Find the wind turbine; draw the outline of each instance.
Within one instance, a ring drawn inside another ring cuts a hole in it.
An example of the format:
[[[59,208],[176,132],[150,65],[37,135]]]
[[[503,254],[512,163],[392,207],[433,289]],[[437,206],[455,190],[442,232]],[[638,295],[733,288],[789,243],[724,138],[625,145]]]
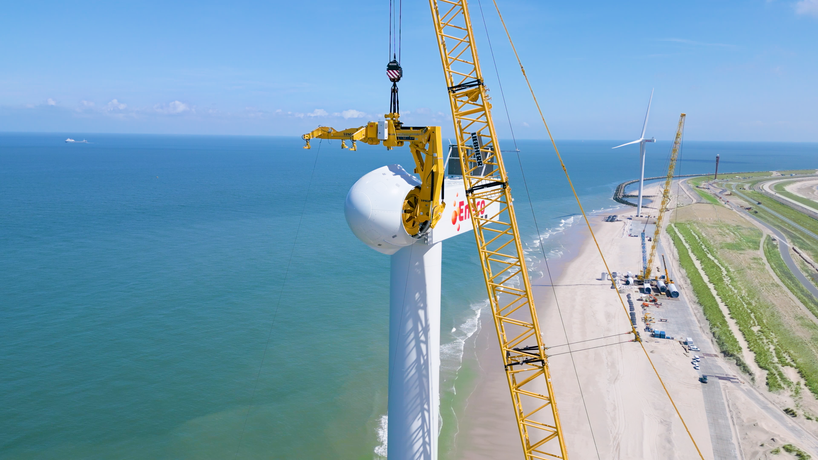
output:
[[[654,90],[652,90],[640,138],[634,141],[629,142],[612,148],[615,149],[629,145],[638,143],[640,148],[641,166],[641,172],[639,184],[638,195],[637,217],[641,216],[644,180],[645,160],[645,143],[651,142],[655,142],[655,138],[646,139],[645,134]]]
[[[443,181],[445,214],[425,236],[417,239],[410,236],[405,230],[402,218],[404,202],[408,193],[422,182],[396,164],[379,168],[363,176],[350,189],[345,202],[345,217],[353,233],[369,247],[391,257],[389,319],[388,430],[388,459],[393,460],[436,460],[438,453],[437,441],[439,430],[439,376],[440,356],[442,241],[473,231],[464,181],[458,169],[445,176]],[[499,204],[478,199],[475,211],[484,217],[500,214]],[[460,165],[457,150],[451,149],[448,158]]]

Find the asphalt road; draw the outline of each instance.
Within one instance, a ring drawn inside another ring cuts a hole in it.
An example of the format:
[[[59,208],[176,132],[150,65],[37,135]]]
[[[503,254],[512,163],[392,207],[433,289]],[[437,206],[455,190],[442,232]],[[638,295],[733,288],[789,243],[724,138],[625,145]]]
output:
[[[818,219],[818,212],[814,209],[787,197],[781,195],[772,188],[771,186],[784,181],[791,180],[794,178],[790,177],[791,178],[760,182],[754,186],[754,190],[758,191],[766,195],[784,205],[795,208],[799,211],[815,219]],[[814,178],[817,176],[800,176],[803,178]]]
[[[802,285],[818,299],[818,289],[800,270],[795,262],[792,258],[789,251],[789,244],[783,233],[744,209],[738,206],[731,206],[731,208],[749,217],[772,232],[776,236],[780,253],[786,265]],[[753,201],[737,190],[733,187],[733,192],[745,199],[751,204]],[[767,211],[799,228],[800,227],[780,215],[769,210]],[[814,320],[818,321],[812,313],[807,311]]]
[[[662,307],[657,309],[650,307],[652,313],[656,319],[655,328],[665,331],[675,339],[682,340],[686,337],[691,337],[700,348],[700,352],[688,353],[701,356],[700,371],[702,375],[708,375],[709,382],[702,385],[705,407],[715,460],[744,458],[743,454],[737,446],[739,434],[733,431],[726,400],[723,394],[722,386],[731,385],[740,391],[772,420],[786,430],[788,435],[798,440],[798,446],[812,455],[818,457],[818,439],[799,425],[779,408],[751,385],[743,382],[745,376],[732,374],[732,370],[721,356],[718,350],[703,331],[707,329],[707,324],[700,324],[692,308],[687,301],[690,289],[682,285],[682,296],[678,299],[673,300],[661,297]],[[661,241],[657,250],[659,254],[665,254]],[[663,340],[646,337],[646,341],[651,340]]]

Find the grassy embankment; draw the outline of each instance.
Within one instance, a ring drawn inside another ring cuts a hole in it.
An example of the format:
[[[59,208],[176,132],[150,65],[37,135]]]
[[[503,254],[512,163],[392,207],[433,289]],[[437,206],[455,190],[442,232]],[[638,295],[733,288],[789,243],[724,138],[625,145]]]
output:
[[[818,327],[783,290],[779,284],[769,272],[758,254],[761,234],[754,229],[756,235],[749,239],[736,233],[735,225],[723,225],[718,217],[710,216],[710,223],[697,221],[681,222],[676,235],[668,228],[682,259],[689,256],[679,240],[679,234],[684,236],[715,289],[716,294],[729,310],[760,367],[768,371],[767,384],[771,390],[789,387],[798,395],[800,387],[787,378],[782,369],[782,365],[795,368],[812,394],[818,395]],[[818,243],[807,237],[805,233],[769,213],[763,206],[754,206],[760,213],[755,214],[783,231],[806,252],[818,251]],[[691,279],[696,295],[705,297],[703,306],[713,329],[721,330],[727,323],[719,320],[720,313],[714,313],[712,306],[705,308],[706,303],[716,304],[701,276],[692,275]],[[775,202],[769,206],[786,217],[811,230],[813,222],[805,221],[806,216]],[[765,204],[773,200],[756,192],[741,191]],[[764,180],[769,174],[757,174],[760,178],[739,184],[739,189]],[[718,343],[726,354],[734,354],[727,344]],[[691,259],[685,268],[688,273],[695,271]],[[774,258],[770,264],[782,268]],[[709,179],[703,176],[698,183]],[[733,236],[724,237],[731,232]]]
[[[795,260],[797,265],[802,273],[812,282],[812,284],[818,287],[818,273],[813,267],[808,264],[797,254],[792,254],[791,250],[791,257]]]
[[[712,204],[718,205],[719,203],[717,199],[708,193],[703,190],[699,188],[702,183],[708,180],[712,180],[714,176],[703,176],[690,179],[688,183],[692,186],[694,191],[703,199]]]
[[[757,296],[745,290],[729,266],[722,261],[718,254],[695,225],[688,223],[677,223],[674,228],[688,243],[695,257],[699,262],[721,301],[727,306],[741,333],[745,338],[758,366],[767,372],[767,386],[773,391],[780,390],[791,383],[781,371],[775,352],[775,338],[770,336],[769,329],[764,322],[764,315],[753,314],[760,308]],[[730,244],[736,249],[752,249],[760,244],[761,232],[756,231],[747,242],[745,238]]]
[[[785,302],[793,304],[770,275],[757,252],[761,242],[761,234],[757,229],[721,224],[705,224],[697,222],[681,222],[668,229],[682,259],[690,257],[679,239],[679,234],[687,241],[720,299],[728,308],[759,367],[767,371],[767,387],[774,391],[788,388],[797,392],[799,388],[783,373],[782,366],[788,366],[796,369],[812,393],[818,395],[818,362],[814,358],[818,352],[818,326],[802,313],[793,315],[790,306],[786,315],[776,307]],[[690,260],[680,261],[690,277],[690,281],[716,336],[732,336],[723,317],[712,295]],[[737,343],[731,347],[731,340],[717,339],[720,347],[727,355],[740,355]]]
[[[705,317],[708,321],[710,330],[715,339],[720,351],[726,356],[733,358],[745,372],[750,373],[748,366],[741,358],[742,353],[740,344],[730,329],[726,319],[716,300],[699,271],[695,266],[691,256],[672,225],[667,228],[668,233],[677,249],[680,264],[686,273],[698,303],[702,306]]]
[[[752,207],[759,213],[753,214],[784,233],[792,244],[805,252],[814,260],[818,260],[818,241],[810,234],[769,212],[772,211],[814,234],[818,234],[818,221],[759,192],[747,190],[741,192],[756,202],[760,202],[761,206],[756,204]]]
[[[768,237],[765,237],[764,244],[764,251],[765,257],[776,275],[794,296],[818,318],[818,299],[799,282],[785,264],[782,258],[777,245]]]
[[[785,189],[785,187],[791,185],[797,181],[788,181],[779,183],[773,185],[772,189],[782,196],[786,197],[792,200],[802,204],[810,208],[814,209],[818,208],[818,204],[814,201],[795,194],[790,192]]]

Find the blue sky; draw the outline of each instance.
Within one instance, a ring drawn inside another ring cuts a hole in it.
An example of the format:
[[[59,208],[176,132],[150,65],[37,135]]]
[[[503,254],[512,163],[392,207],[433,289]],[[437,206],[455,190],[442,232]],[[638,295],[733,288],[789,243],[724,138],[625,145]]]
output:
[[[0,19],[0,131],[298,135],[321,124],[341,128],[360,125],[387,112],[390,85],[384,72],[387,60],[388,0],[313,2],[151,2],[8,2]],[[818,141],[818,0],[781,0],[654,2],[563,2],[535,0],[498,0],[556,138],[632,140],[638,136],[651,88],[656,90],[648,135],[665,140],[672,138],[680,111],[688,113],[686,140],[774,141]],[[403,7],[403,40],[401,106],[405,121],[415,125],[440,125],[451,131],[447,99],[427,1],[406,1]],[[518,138],[543,138],[545,134],[489,0],[481,0],[515,132]],[[484,73],[496,108],[501,107],[501,97],[477,1],[470,1]],[[494,110],[499,132],[506,136],[510,126],[503,112]]]

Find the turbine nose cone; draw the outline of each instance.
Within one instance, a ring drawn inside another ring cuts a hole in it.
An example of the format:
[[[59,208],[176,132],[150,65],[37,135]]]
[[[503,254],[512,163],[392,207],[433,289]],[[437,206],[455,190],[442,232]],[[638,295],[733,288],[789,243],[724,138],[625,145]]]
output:
[[[416,242],[405,230],[402,220],[402,209],[406,194],[420,183],[397,164],[379,168],[365,175],[352,186],[345,201],[345,217],[350,228],[359,239],[376,251],[389,255],[393,254],[403,247],[408,246]]]

